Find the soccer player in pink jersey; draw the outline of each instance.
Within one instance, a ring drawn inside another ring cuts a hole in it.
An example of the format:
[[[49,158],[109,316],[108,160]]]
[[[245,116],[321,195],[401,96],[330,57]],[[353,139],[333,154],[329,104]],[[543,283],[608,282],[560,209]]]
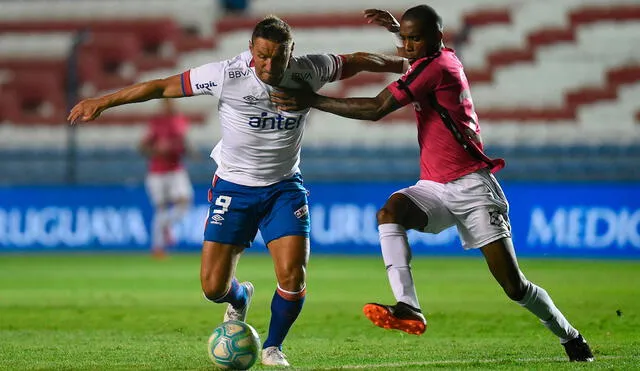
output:
[[[193,189],[187,172],[182,163],[189,150],[186,140],[186,135],[189,123],[185,116],[176,111],[174,104],[170,99],[163,99],[162,104],[162,112],[150,120],[147,133],[140,143],[139,148],[141,153],[149,159],[148,172],[145,182],[147,191],[154,209],[154,215],[152,223],[152,251],[154,257],[161,258],[165,257],[167,247],[175,242],[171,235],[171,225],[182,219],[188,211],[193,199]]]
[[[409,59],[411,66],[400,79],[390,84],[374,98],[332,98],[315,94],[309,89],[272,92],[272,101],[282,110],[296,110],[302,107],[312,107],[348,118],[375,121],[408,104],[412,104],[415,110],[420,150],[420,180],[414,185],[393,193],[377,214],[381,250],[389,281],[397,303],[393,305],[370,303],[363,307],[364,314],[377,326],[419,335],[425,331],[427,323],[420,308],[410,267],[411,255],[406,230],[413,229],[428,233],[437,233],[453,225],[457,227],[464,249],[481,249],[491,272],[508,296],[537,316],[544,325],[558,337],[571,361],[593,361],[593,355],[586,341],[557,308],[545,290],[526,279],[518,265],[511,237],[507,200],[493,174],[504,166],[504,160],[488,158],[484,153],[478,120],[463,67],[452,49],[444,47],[442,21],[434,9],[424,4],[407,10],[399,23],[386,11],[371,9],[364,11],[369,22],[381,25],[397,35],[399,53]]]

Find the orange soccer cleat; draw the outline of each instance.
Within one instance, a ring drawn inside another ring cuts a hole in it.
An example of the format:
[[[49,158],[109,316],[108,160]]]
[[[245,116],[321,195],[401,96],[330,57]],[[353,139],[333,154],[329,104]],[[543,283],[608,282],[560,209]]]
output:
[[[157,248],[155,246],[152,250],[152,257],[156,260],[164,260],[167,256],[166,251],[162,248]]]
[[[387,329],[394,329],[403,331],[409,334],[420,335],[425,332],[427,325],[427,321],[420,311],[402,302],[399,302],[395,305],[386,305],[375,303],[368,303],[363,307],[363,311],[366,317],[374,324],[379,327]]]

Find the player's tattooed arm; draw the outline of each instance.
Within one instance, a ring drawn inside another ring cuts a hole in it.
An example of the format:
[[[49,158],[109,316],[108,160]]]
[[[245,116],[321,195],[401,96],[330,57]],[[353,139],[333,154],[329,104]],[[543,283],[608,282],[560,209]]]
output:
[[[110,94],[95,98],[91,98],[83,100],[74,106],[69,113],[67,120],[74,124],[77,121],[91,121],[96,119],[104,111],[109,108],[125,104],[147,101],[152,99],[183,97],[181,78],[179,74],[163,79],[153,80],[132,85]]]
[[[379,54],[362,52],[357,52],[357,53],[342,55],[344,59],[342,70],[341,79],[343,79],[351,77],[362,71],[377,72],[383,72],[402,73],[408,68],[408,60],[404,58],[396,56],[391,56]]]
[[[327,112],[348,118],[372,121],[376,121],[403,106],[393,96],[390,91],[385,88],[376,97],[370,98],[336,98],[319,95],[308,89],[298,90],[283,89],[272,93],[271,100],[278,109],[285,111],[297,111],[311,107]]]

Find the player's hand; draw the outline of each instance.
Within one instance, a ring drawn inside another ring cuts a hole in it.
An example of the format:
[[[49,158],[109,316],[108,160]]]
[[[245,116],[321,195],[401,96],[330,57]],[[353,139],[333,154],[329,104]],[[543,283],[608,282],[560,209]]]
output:
[[[385,10],[375,9],[366,9],[364,12],[364,16],[369,24],[373,23],[381,26],[386,28],[390,32],[399,32],[400,28],[400,24],[393,15],[389,12]]]
[[[317,96],[308,82],[294,76],[293,80],[300,88],[295,89],[279,87],[274,89],[270,94],[271,102],[275,105],[277,109],[284,111],[299,111],[304,110],[312,106],[314,98]]]
[[[84,122],[92,121],[99,117],[102,112],[106,109],[101,99],[97,98],[90,98],[81,101],[74,106],[71,110],[67,118],[67,119],[72,125],[79,121]]]
[[[285,111],[299,111],[304,110],[312,106],[313,100],[315,96],[314,92],[308,89],[295,89],[277,88],[272,91],[270,96],[271,102],[275,105],[278,110]]]

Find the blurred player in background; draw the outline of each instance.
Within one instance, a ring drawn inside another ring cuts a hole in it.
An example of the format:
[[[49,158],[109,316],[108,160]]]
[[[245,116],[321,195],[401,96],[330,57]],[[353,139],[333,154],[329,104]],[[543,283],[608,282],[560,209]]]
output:
[[[585,340],[565,318],[544,289],[527,280],[519,268],[512,243],[507,201],[493,173],[505,166],[502,159],[490,159],[484,153],[480,130],[463,67],[453,50],[444,47],[442,21],[439,15],[430,6],[422,5],[411,8],[404,13],[400,24],[389,12],[374,9],[366,10],[365,15],[369,22],[379,24],[396,34],[399,54],[408,58],[412,65],[399,80],[390,84],[374,98],[332,98],[316,95],[312,90],[275,92],[271,100],[283,110],[297,110],[311,106],[324,111],[350,118],[375,121],[408,104],[413,104],[416,114],[420,152],[421,175],[419,183],[392,194],[377,215],[382,254],[391,287],[397,302],[393,305],[369,303],[363,309],[367,317],[377,326],[401,330],[411,334],[422,334],[426,328],[426,320],[421,311],[410,267],[411,255],[406,230],[413,229],[428,233],[437,233],[456,224],[464,249],[480,248],[493,275],[509,297],[533,313],[558,337],[571,361],[593,361],[593,355]]]
[[[236,267],[241,254],[251,243],[259,229],[273,259],[277,281],[277,286],[271,304],[271,318],[268,335],[263,345],[261,363],[271,366],[289,366],[281,347],[286,335],[301,311],[306,296],[306,269],[310,251],[309,242],[310,219],[306,193],[299,168],[301,143],[309,108],[293,112],[281,112],[270,102],[270,93],[280,87],[299,88],[301,79],[317,91],[326,83],[350,77],[361,71],[402,73],[408,66],[407,59],[366,53],[342,55],[326,54],[291,56],[294,46],[289,25],[277,17],[269,16],[255,26],[249,44],[249,50],[225,61],[210,63],[168,78],[136,84],[109,95],[80,102],[71,111],[68,118],[71,122],[94,120],[103,110],[119,105],[159,98],[171,98],[196,95],[209,95],[217,97],[222,136],[210,155],[218,164],[209,194],[211,205],[205,229],[201,266],[201,285],[206,298],[217,303],[229,303],[224,319],[245,320],[254,289],[250,282],[239,283],[235,276]]]
[[[154,209],[154,215],[152,225],[152,249],[154,257],[161,258],[165,256],[167,247],[173,244],[174,240],[171,234],[171,226],[182,219],[186,214],[192,203],[193,195],[193,188],[187,172],[182,163],[184,156],[192,152],[186,140],[186,135],[189,123],[185,116],[176,111],[174,103],[169,99],[162,99],[162,112],[150,120],[147,133],[140,143],[139,149],[142,154],[149,159],[148,174],[145,181],[146,189]]]

